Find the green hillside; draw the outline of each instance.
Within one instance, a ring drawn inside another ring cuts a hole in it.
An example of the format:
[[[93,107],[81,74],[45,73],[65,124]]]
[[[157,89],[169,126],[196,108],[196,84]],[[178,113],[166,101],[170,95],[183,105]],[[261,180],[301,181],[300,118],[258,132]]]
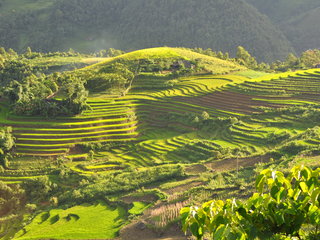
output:
[[[271,19],[275,20],[279,22],[293,17],[302,14],[315,8],[319,6],[319,2],[316,0],[273,0],[269,1],[257,0],[245,0],[249,3],[253,5],[257,8],[263,13],[271,17]]]
[[[35,11],[47,8],[52,6],[56,1],[43,0],[39,1],[29,0],[24,1],[14,0],[1,0],[0,3],[1,8],[0,10],[0,14],[5,16],[9,16],[11,14],[17,14],[23,12]]]
[[[285,58],[289,53],[294,51],[287,39],[271,21],[242,0],[206,1],[186,0],[182,5],[180,1],[154,1],[138,0],[134,1],[122,0],[112,1],[94,0],[89,3],[83,0],[53,1],[22,1],[24,2],[2,0],[3,12],[0,16],[1,24],[0,45],[13,48],[22,52],[30,45],[34,50],[51,51],[66,50],[73,48],[81,52],[85,51],[90,52],[111,47],[126,50],[138,49],[150,47],[157,47],[167,45],[173,47],[197,47],[217,49],[235,54],[237,46],[242,45],[260,59],[268,61]]]
[[[130,64],[130,62],[150,60],[155,61],[154,65],[157,61],[169,60],[167,61],[187,61],[196,62],[203,67],[202,71],[206,72],[210,72],[215,74],[219,74],[228,73],[234,71],[244,70],[246,68],[239,65],[239,64],[213,57],[197,53],[188,49],[178,48],[160,47],[158,48],[153,48],[145,49],[127,53],[107,60],[99,63],[86,68],[85,70],[97,70],[115,62],[125,62],[126,64]]]
[[[320,3],[318,6],[308,11],[302,13],[293,17],[289,18],[281,23],[281,27],[286,35],[287,35],[289,39],[292,39],[292,43],[295,48],[300,52],[307,50],[311,48],[319,48],[319,43],[318,39],[320,38],[320,32],[315,26],[319,25],[320,17]]]
[[[272,168],[286,170],[298,162],[318,168],[320,135],[319,125],[320,107],[320,69],[307,69],[282,73],[271,72],[260,72],[240,66],[237,59],[225,60],[197,53],[185,48],[158,47],[135,51],[108,58],[100,58],[72,53],[39,54],[35,52],[18,55],[8,52],[2,55],[4,59],[1,75],[2,84],[0,108],[1,137],[0,168],[0,189],[2,201],[0,208],[0,239],[114,239],[118,237],[123,240],[171,238],[186,239],[178,223],[181,208],[188,205],[199,204],[212,199],[238,198],[245,201],[253,192],[255,175],[265,168]],[[37,86],[41,87],[43,95],[35,96],[39,92]],[[21,81],[15,79],[18,73]]]
[[[73,117],[58,117],[55,121],[45,120],[45,121],[40,118],[30,117],[11,116],[3,120],[8,125],[15,125],[14,132],[16,139],[16,153],[20,155],[41,156],[55,156],[67,153],[74,148],[75,144],[130,141],[136,140],[137,134],[136,130],[138,122],[135,116],[137,114],[136,109],[140,104],[139,99],[131,98],[117,98],[117,96],[108,96],[102,91],[93,95],[87,102],[89,105],[89,109],[84,111],[81,115]],[[245,68],[237,64],[216,58],[196,53],[186,49],[162,48],[154,48],[152,49],[140,50],[115,57],[76,71],[72,74],[86,77],[93,74],[97,76],[103,72],[106,67],[117,62],[121,62],[129,66],[133,64],[137,61],[165,61],[169,64],[181,61],[193,61],[197,60],[197,64],[202,66],[201,72],[207,74],[223,74],[235,71],[244,70]],[[165,81],[161,81],[161,76],[156,83],[152,82],[151,87],[156,90],[157,87],[164,88],[163,94],[167,94]],[[138,79],[148,77],[148,73],[139,75],[133,81],[133,89],[137,85]],[[141,83],[144,88],[148,87],[146,83]],[[163,75],[165,80],[171,79]],[[176,83],[182,86],[186,83]],[[216,83],[212,82],[213,88]],[[92,58],[87,58],[88,62]],[[193,84],[190,80],[188,84]]]
[[[316,0],[279,0],[268,1],[258,0],[247,0],[247,2],[253,5],[258,8],[261,12],[265,14],[277,25],[278,25],[297,51],[299,53],[309,49],[315,48],[319,48],[319,44],[317,40],[320,36],[320,30],[316,27],[320,20],[319,16],[320,3]]]
[[[183,5],[178,1],[148,1],[142,0],[130,1],[126,0],[112,1],[93,0],[90,4],[82,0],[65,1],[61,0],[52,1],[34,0],[23,1],[19,0],[1,0],[0,16],[1,24],[0,45],[20,51],[24,51],[29,46],[36,50],[47,51],[67,50],[73,48],[82,52],[91,52],[109,48],[117,48],[128,50],[168,45],[169,46],[197,47],[217,49],[234,54],[237,46],[242,45],[256,56],[259,60],[272,61],[285,58],[291,52],[301,53],[306,50],[319,47],[317,42],[320,32],[314,27],[318,22],[319,2],[315,0],[304,1],[300,0],[291,1],[287,0],[255,1],[251,0],[201,1],[187,0]]]

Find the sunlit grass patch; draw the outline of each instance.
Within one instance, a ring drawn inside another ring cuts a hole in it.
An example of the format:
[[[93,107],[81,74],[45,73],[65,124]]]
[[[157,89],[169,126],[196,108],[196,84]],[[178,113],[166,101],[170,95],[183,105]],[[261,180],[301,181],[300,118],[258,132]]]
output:
[[[81,205],[66,209],[53,209],[48,212],[42,213],[36,216],[34,220],[21,231],[16,234],[15,239],[29,239],[27,240],[44,238],[65,239],[86,239],[84,238],[93,239],[110,239],[116,237],[121,226],[126,223],[126,211],[121,207],[113,208],[101,202],[99,204],[93,205]]]

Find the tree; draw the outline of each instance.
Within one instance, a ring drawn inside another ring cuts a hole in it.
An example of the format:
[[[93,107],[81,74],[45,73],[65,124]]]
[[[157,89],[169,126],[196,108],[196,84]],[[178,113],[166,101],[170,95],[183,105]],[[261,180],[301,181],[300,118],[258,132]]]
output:
[[[0,47],[0,55],[6,55],[7,53],[5,49],[6,48]]]
[[[205,111],[203,111],[201,115],[202,120],[208,120],[210,117],[210,115]]]
[[[287,58],[286,61],[287,65],[291,67],[292,66],[296,66],[299,62],[299,60],[297,56],[296,56],[292,53],[290,53]]]
[[[90,150],[88,154],[89,159],[92,161],[94,158],[94,154],[95,154],[93,150]]]
[[[165,86],[169,88],[173,88],[175,85],[179,83],[179,81],[175,79],[173,80],[169,80],[164,83]]]
[[[66,94],[66,99],[63,101],[65,102],[67,107],[72,113],[76,114],[80,113],[87,108],[87,103],[86,103],[88,95],[88,91],[87,91],[82,83],[78,81],[71,81],[64,86],[64,90]]]
[[[121,50],[113,49],[115,48],[110,48],[109,50],[108,48],[107,55],[109,57],[114,57],[124,54],[125,52]]]
[[[17,52],[16,52],[11,48],[9,48],[7,52],[9,55],[14,57],[18,56]]]
[[[19,213],[24,206],[25,204],[25,193],[23,189],[18,185],[14,185],[10,186],[1,181],[0,182],[0,216],[2,217],[11,216]]]
[[[214,200],[203,204],[202,207],[186,207],[181,210],[181,214],[184,231],[190,230],[193,235],[198,239],[202,239],[205,233],[210,234],[213,240],[224,239],[251,239],[276,235],[285,237],[292,236],[296,236],[301,240],[302,226],[306,224],[313,228],[315,236],[319,239],[320,235],[319,231],[320,223],[320,168],[313,170],[304,166],[296,166],[291,170],[289,175],[285,177],[284,173],[270,169],[263,170],[257,178],[255,184],[257,192],[252,195],[246,202],[242,202],[235,199],[229,199],[225,201],[219,200]]]
[[[14,138],[12,134],[12,128],[10,127],[6,127],[5,129],[0,132],[0,147],[5,151],[10,151],[13,147],[15,144]]]
[[[32,51],[30,47],[27,47],[25,54],[26,57],[29,58],[32,56]]]
[[[244,47],[240,46],[237,49],[236,57],[238,62],[241,64],[250,68],[256,68],[257,66],[257,62],[255,58],[250,55],[250,54]]]
[[[8,168],[8,159],[9,153],[14,146],[15,144],[15,140],[12,134],[12,128],[10,127],[6,127],[6,128],[0,131],[0,160],[4,168]]]
[[[313,50],[308,50],[302,53],[301,58],[301,63],[305,66],[310,68],[319,63],[320,63],[320,51],[319,49],[315,49]]]
[[[53,188],[53,184],[52,184],[47,176],[43,176],[41,177],[33,178],[28,181],[23,183],[23,187],[26,191],[27,196],[29,200],[35,202],[44,200],[48,197],[50,192]]]

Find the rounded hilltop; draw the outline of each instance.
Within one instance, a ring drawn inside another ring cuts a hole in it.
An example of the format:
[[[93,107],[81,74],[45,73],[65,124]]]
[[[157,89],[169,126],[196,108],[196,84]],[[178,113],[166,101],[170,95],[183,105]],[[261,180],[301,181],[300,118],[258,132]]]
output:
[[[182,48],[159,47],[155,48],[150,48],[134,51],[127,53],[114,57],[108,59],[99,63],[95,64],[85,68],[86,70],[91,69],[98,69],[107,64],[111,64],[117,62],[127,63],[131,63],[137,61],[143,61],[148,60],[156,64],[161,64],[162,61],[167,61],[173,64],[182,61],[181,63],[187,68],[196,63],[203,67],[204,71],[218,74],[222,74],[246,69],[245,67],[233,62],[202,54],[195,52],[190,49]]]

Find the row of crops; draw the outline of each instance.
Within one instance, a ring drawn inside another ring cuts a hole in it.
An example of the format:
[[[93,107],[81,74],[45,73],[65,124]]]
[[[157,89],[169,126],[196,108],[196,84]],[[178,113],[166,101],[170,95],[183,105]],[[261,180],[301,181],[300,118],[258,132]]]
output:
[[[137,126],[137,122],[135,118],[134,104],[129,101],[124,101],[116,99],[108,100],[109,99],[99,100],[94,100],[87,102],[91,107],[80,116],[65,118],[59,118],[52,120],[48,119],[42,120],[35,118],[22,118],[12,117],[9,124],[14,126],[14,135],[16,138],[16,153],[20,155],[45,156],[53,156],[62,155],[68,153],[75,145],[79,144],[105,142],[118,142],[135,140],[137,135],[136,130]]]
[[[206,75],[187,77],[178,79],[177,85],[170,87],[163,87],[163,79],[145,76],[139,78],[128,95],[120,98],[100,99],[91,99],[89,103],[90,109],[86,110],[81,116],[70,118],[59,118],[52,120],[40,120],[36,118],[25,118],[11,117],[8,121],[13,127],[16,140],[16,153],[21,156],[10,163],[13,168],[20,169],[27,156],[58,156],[67,154],[71,159],[86,156],[73,147],[79,144],[105,142],[111,142],[124,143],[104,151],[96,152],[94,157],[96,161],[84,163],[73,162],[69,164],[71,169],[82,174],[102,173],[107,171],[120,170],[129,167],[140,168],[157,165],[175,163],[191,163],[197,161],[211,159],[215,151],[236,153],[239,149],[249,155],[260,154],[269,150],[273,147],[267,141],[268,135],[275,132],[287,131],[294,135],[303,131],[298,117],[286,115],[274,116],[263,114],[261,107],[277,108],[285,106],[306,105],[319,102],[316,96],[320,90],[320,73],[315,71],[293,73],[280,78],[276,76],[263,79],[251,79],[244,76],[232,75],[220,76]],[[211,120],[220,117],[235,117],[242,120],[230,125],[215,127],[203,126],[205,122],[200,116],[205,112]],[[143,88],[144,81],[149,81],[149,87]],[[199,123],[195,122],[196,117],[200,119]],[[37,172],[39,176],[46,172]],[[41,169],[34,165],[33,169]],[[45,165],[40,162],[41,168]]]
[[[212,87],[215,81],[219,81],[216,76],[203,76],[189,77],[185,85],[183,79],[178,86],[165,90],[143,92],[141,87],[131,93],[133,97],[141,99],[137,108],[139,115],[139,121],[143,123],[145,135],[140,136],[141,141],[136,149],[130,153],[135,158],[140,158],[149,164],[153,164],[169,162],[188,162],[192,160],[187,156],[201,155],[196,159],[203,160],[208,159],[214,150],[225,148],[246,148],[249,154],[261,154],[274,146],[268,146],[267,138],[270,133],[288,131],[294,135],[300,132],[302,127],[298,117],[285,115],[279,116],[267,116],[260,107],[275,108],[316,104],[319,100],[315,97],[320,91],[320,72],[314,71],[291,73],[292,76],[276,76],[265,79],[253,80],[233,75],[221,77],[220,81],[228,80],[224,84],[209,88],[202,87],[201,82],[205,79]],[[205,110],[212,118],[221,117],[236,117],[245,119],[229,128],[217,128],[209,132],[203,133],[194,123],[180,120],[191,115],[200,116]],[[166,134],[158,133],[160,128]],[[198,88],[191,87],[194,83]],[[204,147],[203,140],[207,143]]]

